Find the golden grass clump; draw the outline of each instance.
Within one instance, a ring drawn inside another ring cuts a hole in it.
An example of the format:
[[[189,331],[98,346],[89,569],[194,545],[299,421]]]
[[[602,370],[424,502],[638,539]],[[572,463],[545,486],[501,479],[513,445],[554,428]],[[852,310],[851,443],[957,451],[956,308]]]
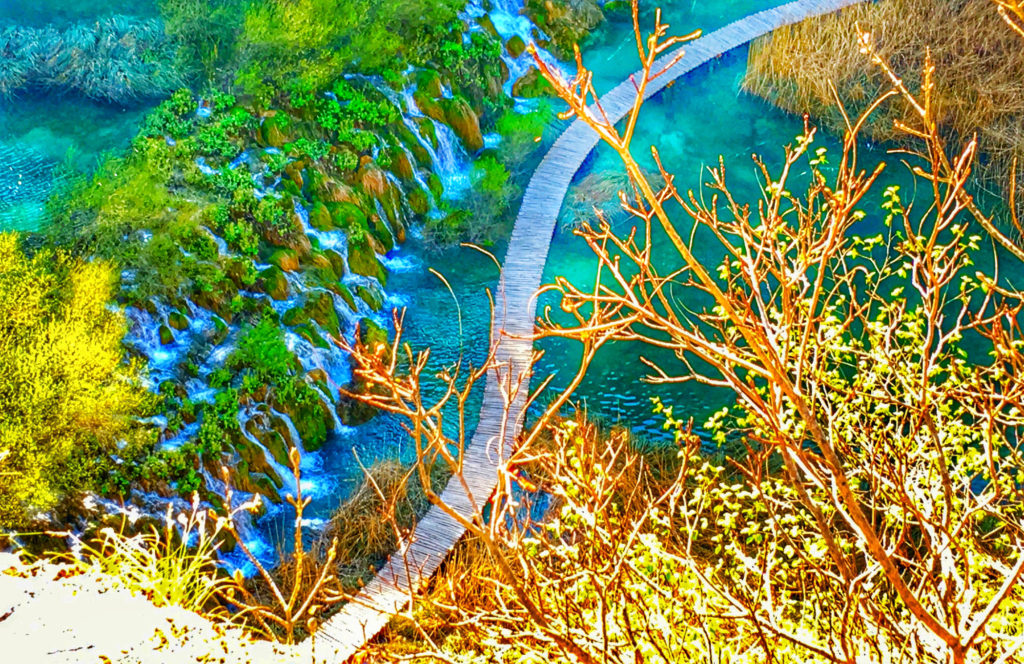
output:
[[[418,478],[412,469],[395,460],[386,460],[375,464],[366,470],[366,477],[353,494],[340,505],[320,538],[324,543],[337,539],[336,547],[339,578],[347,590],[353,590],[353,586],[372,577],[373,568],[396,549],[396,523],[403,536],[411,529],[416,519],[428,510],[429,503]],[[447,479],[447,473],[441,473],[441,466],[436,466],[430,478],[434,489],[440,491]]]
[[[1024,55],[1020,34],[1011,29],[991,0],[886,0],[876,3],[866,3],[780,29],[752,43],[744,88],[789,111],[812,114],[820,124],[840,132],[847,128],[831,85],[851,117],[857,116],[892,85],[883,72],[861,50],[857,31],[870,33],[876,51],[912,89],[919,89],[926,56],[929,50],[937,72],[932,100],[936,118],[943,133],[965,139],[977,132],[982,160],[979,171],[985,180],[1008,184],[1015,159],[1024,166]],[[865,126],[865,134],[877,140],[896,140],[907,136],[894,126],[894,120],[914,125],[910,105],[900,98],[880,108]]]

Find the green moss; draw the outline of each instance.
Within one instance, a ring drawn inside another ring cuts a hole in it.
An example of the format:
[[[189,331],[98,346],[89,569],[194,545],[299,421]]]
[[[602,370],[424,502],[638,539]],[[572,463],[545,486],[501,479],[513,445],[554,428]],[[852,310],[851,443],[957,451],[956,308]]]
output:
[[[305,305],[305,309],[309,317],[317,322],[327,333],[337,336],[339,332],[340,323],[335,309],[333,297],[329,293],[323,292],[317,292],[309,296]]]
[[[174,343],[174,336],[170,328],[166,325],[161,325],[158,332],[159,334],[160,343],[164,345],[168,345]]]
[[[430,209],[430,204],[428,194],[420,187],[415,187],[408,192],[407,197],[407,201],[411,209],[415,214],[424,215],[428,213]]]
[[[361,299],[374,311],[380,311],[383,306],[383,300],[380,294],[361,285],[356,287],[356,295]]]
[[[356,310],[355,301],[351,292],[344,283],[339,283],[337,286],[337,293],[345,302],[352,311]]]
[[[514,82],[512,90],[514,95],[518,97],[531,98],[555,96],[555,91],[549,82],[541,75],[537,68],[532,68]]]
[[[281,322],[288,326],[294,326],[308,324],[310,317],[306,310],[303,306],[297,306],[289,309],[282,315]]]
[[[184,314],[177,310],[172,310],[167,317],[167,323],[172,328],[179,331],[187,329],[189,325],[189,320]]]
[[[325,204],[317,200],[311,208],[309,214],[309,221],[312,226],[318,230],[323,231],[331,231],[337,228],[330,211]]]
[[[384,272],[384,268],[379,261],[365,234],[353,234],[349,238],[348,264],[353,273],[379,279]]]
[[[506,50],[511,57],[518,58],[526,49],[526,45],[522,38],[518,35],[513,35],[505,44]]]
[[[383,248],[385,252],[390,251],[394,246],[394,239],[389,224],[376,215],[373,215],[370,219],[370,232]],[[391,213],[389,220],[395,215],[391,207],[385,206],[385,210]],[[392,223],[398,222],[396,218]]]
[[[279,148],[288,142],[291,122],[289,116],[283,112],[276,112],[278,113],[264,119],[260,128],[259,135],[264,145]]]
[[[435,200],[441,200],[443,196],[444,190],[443,184],[439,176],[435,173],[431,173],[427,180],[428,187],[433,195]]]
[[[350,232],[357,230],[364,230],[368,228],[368,224],[367,215],[356,205],[350,202],[334,202],[326,204],[336,228],[341,228]]]
[[[315,328],[306,323],[302,324],[296,325],[293,331],[301,337],[305,339],[318,348],[329,348],[330,344],[323,338]]]
[[[282,271],[289,271],[293,272],[299,270],[299,258],[298,254],[294,249],[286,248],[278,248],[273,251],[268,258],[268,262]]]
[[[260,277],[263,289],[272,299],[280,301],[289,298],[290,292],[288,281],[280,267],[273,265],[260,273]]]
[[[334,272],[338,279],[344,277],[346,270],[344,257],[340,253],[332,249],[330,249],[323,252],[324,254],[330,262]]]

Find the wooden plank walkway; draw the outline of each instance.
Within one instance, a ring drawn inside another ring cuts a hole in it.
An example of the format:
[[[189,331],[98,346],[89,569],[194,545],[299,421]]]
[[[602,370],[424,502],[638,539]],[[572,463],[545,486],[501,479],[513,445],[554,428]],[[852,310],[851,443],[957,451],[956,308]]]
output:
[[[555,142],[532,176],[517,217],[500,278],[490,343],[497,344],[496,360],[502,368],[487,377],[478,428],[464,454],[463,468],[469,492],[454,478],[441,495],[444,502],[467,516],[473,513],[473,506],[489,499],[498,478],[498,468],[502,466],[523,423],[525,394],[522,390],[507,410],[501,387],[508,384],[510,375],[528,386],[532,343],[524,338],[534,331],[536,292],[539,288],[559,210],[573,176],[599,140],[597,134],[578,118]],[[433,507],[416,526],[413,542],[401,553],[394,554],[375,578],[356,597],[317,631],[317,660],[345,662],[409,602],[410,592],[428,580],[463,533],[462,526],[441,510]],[[750,15],[685,45],[683,58],[647,88],[648,98],[674,80],[713,59],[779,27],[858,3],[863,0],[800,0]],[[637,91],[628,78],[600,99],[607,115],[618,122],[632,107]],[[668,64],[676,54],[668,53],[655,66],[656,71]],[[714,109],[708,109],[710,122]]]

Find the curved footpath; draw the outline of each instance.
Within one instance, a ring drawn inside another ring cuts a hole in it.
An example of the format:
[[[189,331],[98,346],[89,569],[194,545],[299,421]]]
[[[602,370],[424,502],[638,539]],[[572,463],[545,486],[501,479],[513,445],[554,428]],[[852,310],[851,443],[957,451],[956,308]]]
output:
[[[478,427],[464,454],[463,469],[470,496],[456,478],[449,482],[441,498],[465,516],[473,513],[472,504],[488,500],[524,419],[525,389],[509,407],[505,429],[506,411],[501,387],[513,376],[512,384],[529,385],[532,342],[525,338],[533,333],[536,302],[534,295],[539,288],[559,210],[573,176],[600,138],[579,118],[556,140],[530,180],[514,227],[498,287],[497,308],[492,326],[491,344],[497,344],[496,361],[500,369],[487,375]],[[410,592],[429,578],[464,532],[460,524],[434,506],[416,526],[414,539],[403,554],[394,554],[376,578],[366,585],[357,597],[321,626],[316,635],[318,658],[331,653],[330,660],[345,663],[365,642],[374,637],[409,600]],[[674,80],[713,59],[775,29],[809,17],[829,13],[863,0],[800,0],[747,16],[686,45],[684,58],[646,88],[648,98]],[[606,114],[618,122],[633,106],[637,89],[628,79],[600,99]],[[674,52],[662,57],[654,67],[655,72],[673,60]]]

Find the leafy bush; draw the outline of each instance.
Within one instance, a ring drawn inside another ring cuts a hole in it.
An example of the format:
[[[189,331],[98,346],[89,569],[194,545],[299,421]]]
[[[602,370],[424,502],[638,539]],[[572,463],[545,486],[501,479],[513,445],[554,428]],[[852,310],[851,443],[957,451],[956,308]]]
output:
[[[122,314],[109,308],[115,276],[108,265],[99,261],[84,263],[58,253],[43,252],[29,258],[19,249],[16,236],[0,233],[0,364],[4,369],[0,378],[0,453],[6,454],[3,480],[0,484],[0,527],[11,527],[25,522],[32,513],[54,507],[61,498],[79,491],[98,489],[121,453],[118,445],[130,444],[125,453],[153,442],[152,434],[135,420],[152,406],[151,397],[142,384],[143,368],[137,361],[127,361],[120,344],[126,328]]]

